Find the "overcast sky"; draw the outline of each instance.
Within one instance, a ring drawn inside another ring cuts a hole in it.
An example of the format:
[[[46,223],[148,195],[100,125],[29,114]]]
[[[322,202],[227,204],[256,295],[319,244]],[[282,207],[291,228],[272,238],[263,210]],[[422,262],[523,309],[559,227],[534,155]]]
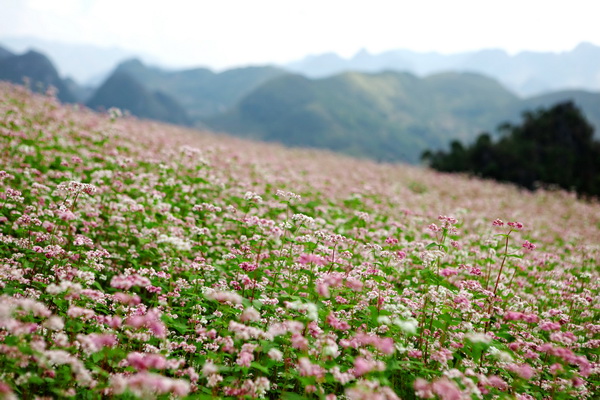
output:
[[[600,1],[592,0],[387,0],[305,0],[297,1],[275,0],[0,0],[0,38],[12,36],[32,36],[70,43],[88,43],[109,47],[114,46],[153,55],[174,67],[203,65],[218,68],[252,64],[283,63],[302,58],[307,55],[333,51],[348,58],[363,48],[373,53],[399,48],[447,53],[490,48],[501,48],[513,53],[524,50],[560,52],[570,50],[583,40],[600,46],[600,31],[598,24]]]

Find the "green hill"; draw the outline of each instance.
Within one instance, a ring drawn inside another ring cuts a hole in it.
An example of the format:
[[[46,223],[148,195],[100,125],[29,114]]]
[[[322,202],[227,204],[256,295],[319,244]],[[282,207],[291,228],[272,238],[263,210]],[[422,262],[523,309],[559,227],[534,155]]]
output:
[[[321,79],[311,79],[298,75],[286,75],[270,80],[247,95],[231,111],[205,119],[211,128],[261,140],[280,142],[286,145],[325,148],[351,155],[385,161],[399,161],[417,163],[422,150],[446,148],[451,140],[472,141],[483,131],[492,131],[504,121],[517,121],[523,111],[550,106],[561,101],[573,100],[596,127],[600,127],[600,94],[581,91],[557,92],[522,100],[493,79],[474,73],[442,73],[420,78],[412,74],[388,71],[374,74],[352,72]]]
[[[452,138],[470,139],[486,127],[497,123],[498,110],[507,108],[519,99],[493,80],[476,74],[467,73],[459,74],[451,73],[435,75],[422,79],[408,73],[384,72],[379,74],[346,73],[323,79],[311,80],[298,75],[286,75],[269,81],[245,97],[231,111],[206,120],[212,128],[270,141],[275,141],[294,146],[323,147],[351,155],[389,161],[417,162],[422,149],[443,147]]]
[[[91,108],[96,109],[108,109],[112,107],[117,107],[121,109],[130,111],[134,115],[143,118],[153,119],[183,125],[189,125],[191,122],[185,110],[181,107],[177,101],[168,95],[159,91],[152,92],[145,87],[129,74],[121,72],[114,72],[95,93],[86,105]]]
[[[57,89],[57,96],[61,101],[72,103],[78,100],[65,83],[60,77],[56,69],[52,63],[44,54],[34,51],[29,51],[20,55],[15,55],[5,49],[1,49],[0,54],[0,79],[18,84],[23,84],[25,79],[28,80],[32,90],[40,92],[44,92],[51,86]]]
[[[269,79],[285,73],[281,70],[273,67],[251,67],[231,69],[220,73],[216,73],[206,68],[198,68],[175,71],[169,71],[154,67],[147,66],[137,59],[133,59],[122,63],[117,67],[116,72],[126,72],[137,79],[140,83],[152,90],[158,90],[175,98],[185,109],[192,120],[198,121],[210,115],[220,113],[230,108],[245,95]]]

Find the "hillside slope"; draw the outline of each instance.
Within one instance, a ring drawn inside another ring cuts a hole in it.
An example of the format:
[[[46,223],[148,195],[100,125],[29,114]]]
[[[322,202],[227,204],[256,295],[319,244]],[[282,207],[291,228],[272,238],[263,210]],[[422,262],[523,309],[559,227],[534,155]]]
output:
[[[28,92],[21,87],[0,83],[0,335],[0,388],[3,398],[52,397],[154,399],[266,398],[308,400],[316,397],[390,400],[424,398],[435,392],[441,398],[494,400],[505,396],[540,399],[560,382],[555,399],[592,399],[600,390],[596,368],[600,290],[600,203],[579,201],[566,191],[525,193],[511,186],[431,172],[420,168],[363,161],[321,151],[295,150],[130,118],[113,118]]]
[[[187,114],[177,101],[160,91],[152,92],[148,90],[134,78],[129,74],[122,72],[116,72],[109,77],[95,92],[93,96],[89,99],[86,105],[93,109],[102,109],[106,110],[113,107],[129,111],[134,115],[143,118],[153,119],[183,125],[189,125],[191,122]]]

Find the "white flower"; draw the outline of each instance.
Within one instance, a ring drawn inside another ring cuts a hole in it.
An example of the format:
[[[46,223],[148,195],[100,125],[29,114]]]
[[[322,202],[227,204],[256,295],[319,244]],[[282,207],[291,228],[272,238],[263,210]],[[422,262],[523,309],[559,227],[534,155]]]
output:
[[[412,335],[416,334],[418,325],[418,321],[414,319],[402,320],[401,320],[397,318],[393,321],[395,325],[396,325],[405,333],[411,335]]]
[[[492,340],[489,336],[484,333],[476,332],[472,332],[465,335],[465,337],[470,341],[474,343],[488,343]]]

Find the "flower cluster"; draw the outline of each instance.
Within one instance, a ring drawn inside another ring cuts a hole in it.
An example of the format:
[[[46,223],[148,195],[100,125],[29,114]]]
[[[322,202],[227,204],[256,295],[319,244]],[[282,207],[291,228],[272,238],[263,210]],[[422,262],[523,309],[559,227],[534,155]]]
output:
[[[58,104],[55,99],[0,82],[0,316],[0,398],[162,398],[429,399],[594,399],[600,391],[600,327],[597,310],[600,299],[600,206],[595,201],[580,201],[560,191],[524,193],[510,186],[440,174],[409,166],[381,164],[306,150],[290,151],[273,144],[260,144],[123,117],[113,118]]]

